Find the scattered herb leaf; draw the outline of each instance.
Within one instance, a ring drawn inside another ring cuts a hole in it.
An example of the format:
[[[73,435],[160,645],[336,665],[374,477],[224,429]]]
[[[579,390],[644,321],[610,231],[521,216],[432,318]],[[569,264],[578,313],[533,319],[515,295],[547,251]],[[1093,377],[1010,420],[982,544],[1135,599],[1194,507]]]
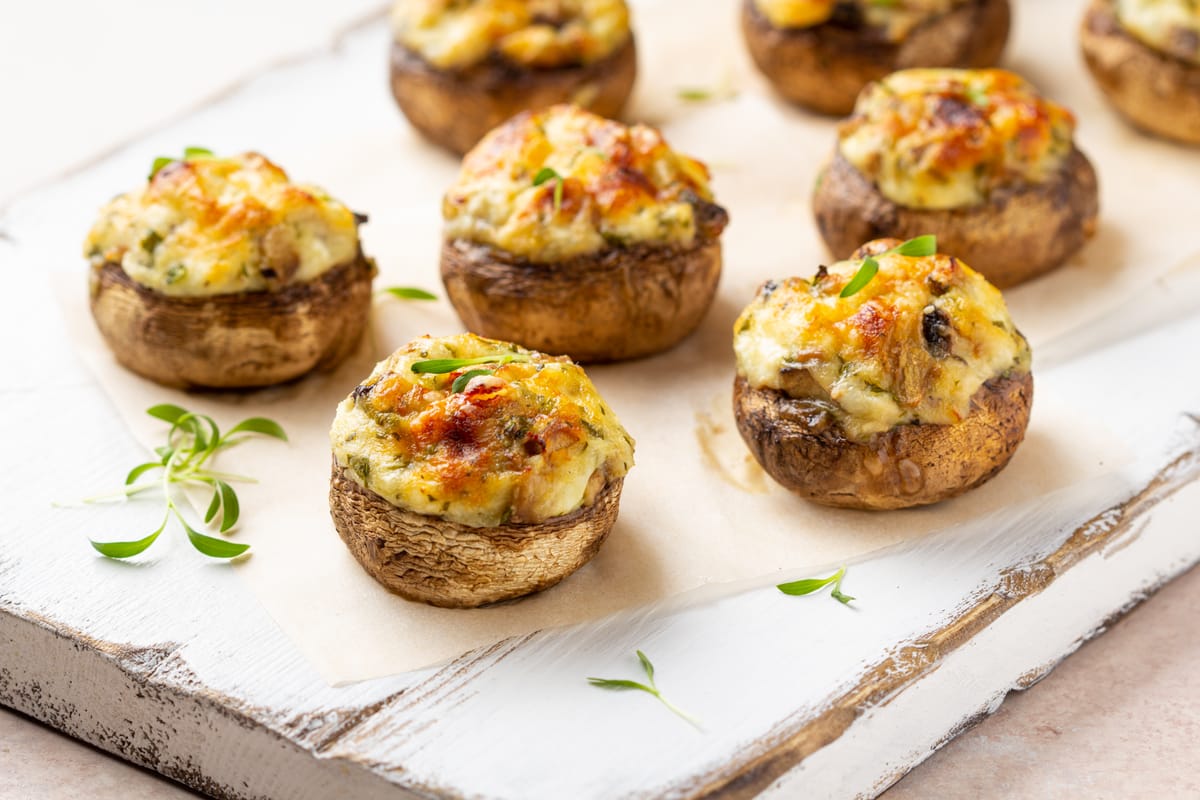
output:
[[[937,239],[935,235],[923,235],[909,240],[880,254],[880,257],[893,254],[908,257],[927,257],[937,253]],[[839,297],[844,298],[849,297],[859,292],[868,285],[878,272],[879,264],[875,257],[868,256],[863,261],[858,271],[841,291]]]
[[[648,685],[626,679],[610,679],[591,677],[587,678],[589,684],[601,688],[613,690],[636,690],[645,692],[655,697],[671,711],[697,728],[701,728],[699,721],[668,701],[657,688],[654,679],[654,668],[650,660],[641,650],[636,650],[637,656],[647,677]]]
[[[445,374],[466,367],[482,364],[494,364],[501,365],[516,362],[528,362],[530,359],[528,355],[520,353],[507,353],[464,359],[436,359],[414,362],[411,367],[412,372],[422,374]]]
[[[561,179],[561,177],[555,169],[547,166],[540,169],[536,174],[533,180],[533,186],[537,187],[552,179]]]
[[[437,295],[422,289],[413,287],[388,287],[380,290],[380,293],[385,293],[400,299],[419,300],[433,301],[438,299]]]
[[[846,605],[856,598],[841,593],[841,585],[847,569],[843,566],[835,573],[827,578],[805,579],[777,585],[777,589],[785,594],[793,596],[801,596],[811,594],[818,591],[828,585],[832,584],[831,597]]]
[[[468,383],[475,377],[490,374],[490,371],[482,369],[472,369],[458,376],[451,385],[451,393],[459,393],[465,390]]]
[[[261,416],[244,419],[223,435],[212,417],[193,413],[174,404],[160,404],[147,409],[147,415],[170,424],[166,444],[155,448],[160,460],[141,463],[132,468],[126,476],[124,487],[114,493],[86,499],[88,503],[124,499],[154,489],[161,491],[166,507],[163,522],[156,531],[141,539],[121,542],[90,542],[97,551],[110,558],[127,558],[141,553],[154,543],[173,514],[185,530],[192,545],[203,554],[216,558],[232,558],[247,551],[249,545],[211,537],[196,531],[188,525],[172,498],[172,487],[198,484],[210,486],[214,492],[204,517],[205,523],[212,523],[220,513],[219,532],[224,533],[233,528],[240,516],[240,502],[231,482],[254,482],[253,478],[215,471],[205,466],[215,454],[242,441],[246,435],[262,435],[287,441],[286,433],[277,422]],[[139,481],[145,474],[160,469],[162,474],[148,481]]]
[[[182,160],[192,160],[202,158],[214,158],[213,152],[209,149],[197,146],[185,146],[183,153],[183,158],[163,156],[156,157],[152,163],[152,168],[148,176],[148,180],[152,180],[158,172],[169,164]]]

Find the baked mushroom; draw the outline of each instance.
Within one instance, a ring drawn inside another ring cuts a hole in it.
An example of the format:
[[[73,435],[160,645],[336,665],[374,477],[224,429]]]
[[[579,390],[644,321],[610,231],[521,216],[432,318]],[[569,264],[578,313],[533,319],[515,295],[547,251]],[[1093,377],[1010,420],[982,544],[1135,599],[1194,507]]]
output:
[[[722,268],[720,237],[729,217],[712,199],[708,172],[702,164],[672,150],[657,130],[641,125],[626,126],[571,106],[556,106],[543,111],[522,113],[489,134],[464,160],[458,180],[442,202],[445,227],[440,270],[449,298],[469,330],[547,352],[565,353],[582,362],[612,361],[649,355],[672,347],[697,327],[711,304]]]
[[[1024,436],[1033,396],[1029,346],[1010,318],[1000,292],[956,257],[937,253],[933,236],[902,243],[894,238],[866,243],[850,260],[820,267],[812,281],[798,278],[766,282],[735,324],[734,342],[737,364],[733,401],[738,429],[757,460],[778,483],[808,499],[824,505],[862,509],[897,509],[933,503],[960,494],[988,480],[1006,465]]]
[[[633,441],[580,367],[564,357],[552,357],[503,342],[465,334],[414,340],[377,365],[371,375],[339,405],[331,432],[333,455],[330,508],[337,531],[365,570],[385,587],[406,598],[444,607],[473,607],[530,594],[558,583],[593,557],[615,524],[623,479],[633,463]]]
[[[160,158],[145,185],[119,196],[103,207],[84,244],[90,264],[90,308],[100,332],[121,365],[165,386],[184,388],[247,388],[286,382],[315,369],[331,369],[353,351],[362,334],[369,309],[374,263],[362,254],[357,227],[362,219],[319,188],[292,183],[282,169],[257,152],[220,159],[199,148],[190,148],[183,159]]]
[[[835,257],[846,258],[861,242],[887,235],[905,239],[933,232],[946,252],[956,253],[1000,288],[1017,284],[1058,266],[1083,246],[1096,230],[1099,200],[1096,175],[1089,161],[1073,144],[1074,118],[1068,110],[1042,97],[1021,77],[1003,70],[922,69],[898,72],[864,89],[852,116],[841,124],[833,159],[819,179],[812,204],[820,232]]]
[[[1093,0],[1086,13],[1081,33],[1082,50],[1090,71],[1111,104],[1135,126],[1157,135],[1188,144],[1200,144],[1200,6],[1193,0]]]
[[[743,0],[742,29],[753,61],[786,100],[821,113],[841,116],[851,112],[860,89],[896,70],[918,67],[989,67],[997,62],[1006,44],[1010,23],[1010,8],[1007,0]]]
[[[414,127],[431,140],[459,154],[466,152],[487,132],[520,111],[571,102],[607,117],[616,117],[631,94],[638,66],[626,0],[397,0],[393,12],[394,41],[391,59],[391,88],[398,105]]]

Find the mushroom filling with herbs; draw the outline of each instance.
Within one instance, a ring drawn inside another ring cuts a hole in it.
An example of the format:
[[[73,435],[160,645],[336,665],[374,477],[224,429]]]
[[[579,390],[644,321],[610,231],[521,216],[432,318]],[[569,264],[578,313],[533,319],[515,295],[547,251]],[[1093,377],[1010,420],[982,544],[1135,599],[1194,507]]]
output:
[[[713,203],[706,166],[671,149],[657,130],[643,125],[627,126],[571,106],[560,105],[535,113],[520,114],[487,136],[466,156],[457,182],[444,197],[445,238],[487,245],[533,262],[546,263],[640,244],[684,248],[718,237],[727,220],[725,212]]]
[[[913,69],[897,72],[867,87],[860,96],[852,116],[840,125],[838,148],[840,155],[871,181],[887,199],[909,208],[948,209],[971,207],[985,203],[994,189],[1011,184],[1044,183],[1055,177],[1073,150],[1074,117],[1068,110],[1040,96],[1032,86],[1016,74],[1002,70]]]
[[[392,26],[396,41],[436,68],[444,70],[464,70],[491,59],[530,69],[548,69],[594,63],[612,54],[630,38],[629,13],[624,0],[399,0],[393,7]]]
[[[1153,49],[1191,64],[1200,66],[1200,5],[1194,0],[1115,0],[1115,10],[1121,25],[1142,43]]]
[[[85,242],[84,251],[94,269],[115,263],[140,286],[171,296],[208,296],[279,289],[288,285],[311,281],[337,266],[353,262],[359,253],[358,217],[319,188],[292,183],[282,168],[256,152],[220,158],[201,148],[188,148],[182,159],[157,158],[145,185],[112,199],[101,211]]]
[[[1029,372],[1031,358],[1027,340],[1015,329],[999,290],[955,257],[937,253],[930,236],[903,243],[884,239],[863,248],[873,255],[820,268],[811,281],[799,278],[766,282],[735,324],[734,345],[738,372],[752,388],[777,390],[797,399],[811,400],[815,413],[831,415],[850,439],[861,442],[901,424],[958,424],[970,414],[972,397],[990,379]]]
[[[624,477],[633,463],[633,441],[580,367],[564,357],[554,357],[467,333],[447,338],[419,338],[377,365],[373,373],[340,404],[330,435],[335,459],[355,481],[398,508],[476,527],[492,527],[507,523],[539,523],[591,504],[607,485]]]
[[[774,27],[782,29],[806,28],[828,23],[852,27],[864,26],[880,30],[885,41],[896,42],[904,40],[913,29],[966,3],[971,0],[752,0],[758,9]]]

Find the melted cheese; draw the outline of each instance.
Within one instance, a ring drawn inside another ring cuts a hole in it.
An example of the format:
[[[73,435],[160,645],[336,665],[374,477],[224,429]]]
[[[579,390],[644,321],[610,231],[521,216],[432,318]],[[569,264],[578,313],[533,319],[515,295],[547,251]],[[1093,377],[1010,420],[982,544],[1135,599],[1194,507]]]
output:
[[[463,70],[493,57],[526,68],[550,68],[590,64],[611,55],[630,38],[628,9],[624,0],[398,0],[393,9],[393,29],[396,40],[430,64],[442,70]]]
[[[795,29],[811,27],[839,19],[860,21],[862,25],[879,30],[886,41],[899,42],[905,39],[913,29],[966,3],[969,0],[891,0],[885,3],[878,0],[754,0],[756,6],[774,27],[782,29]]]
[[[640,124],[629,127],[571,106],[556,106],[540,112],[520,114],[488,134],[465,158],[458,181],[446,194],[443,204],[446,238],[486,244],[533,261],[548,262],[597,252],[608,247],[641,244],[689,247],[697,240],[696,202],[711,200],[707,169],[701,163],[672,151],[657,130]],[[533,181],[548,167],[557,175],[535,186]]]
[[[172,296],[203,296],[276,289],[288,284],[310,281],[333,267],[353,260],[359,251],[357,225],[353,212],[318,188],[291,183],[282,169],[256,152],[228,158],[197,157],[171,163],[159,170],[145,185],[115,198],[103,207],[83,246],[93,267],[115,262],[141,286]]]
[[[1200,4],[1195,0],[1116,0],[1116,13],[1122,25],[1143,43],[1163,53],[1200,66]]]
[[[840,125],[838,150],[845,159],[876,184],[883,196],[908,208],[951,209],[983,204],[997,186],[1024,182],[1041,183],[1054,177],[1073,148],[1074,117],[1064,108],[1041,97],[1032,86],[1015,74],[1002,70],[915,69],[897,72],[863,90],[852,116]]]
[[[633,441],[580,367],[564,357],[552,357],[501,342],[464,334],[441,338],[421,337],[377,364],[370,377],[340,404],[330,435],[334,456],[355,480],[399,508],[472,526],[494,526],[509,522],[541,522],[590,504],[606,484],[625,475],[633,463]],[[444,374],[416,374],[411,369],[415,362],[431,359],[464,359],[516,355],[529,361],[472,365]],[[452,392],[454,380],[472,369],[487,372],[470,378],[461,392]]]
[[[838,295],[862,265],[860,261],[837,262],[811,282],[798,278],[766,283],[735,324],[734,346],[738,372],[755,388],[771,388],[827,404],[850,438],[861,441],[900,424],[954,424],[968,416],[972,396],[988,380],[1005,374],[1029,372],[1031,355],[1027,343],[1014,326],[1000,292],[974,271],[953,257],[942,255],[920,258],[878,255],[879,272],[862,290],[844,299]],[[884,240],[874,252],[900,244],[895,240]]]

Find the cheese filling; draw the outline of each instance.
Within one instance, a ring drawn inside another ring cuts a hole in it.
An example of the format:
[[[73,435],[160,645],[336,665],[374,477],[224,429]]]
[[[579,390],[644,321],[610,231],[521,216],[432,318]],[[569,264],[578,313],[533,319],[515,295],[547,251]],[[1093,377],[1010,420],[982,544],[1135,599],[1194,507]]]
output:
[[[834,21],[860,24],[881,31],[885,40],[893,43],[903,41],[915,28],[964,4],[970,0],[754,0],[756,7],[774,27],[782,29],[795,29],[812,27]]]
[[[1021,183],[1043,183],[1055,177],[1073,149],[1074,116],[1063,107],[1041,97],[1032,86],[1014,73],[1000,70],[913,69],[897,72],[867,87],[858,98],[853,115],[839,126],[838,152],[873,183],[886,198],[910,208],[949,209],[985,204],[994,188]]]
[[[436,68],[447,70],[464,70],[494,57],[513,65],[534,69],[584,65],[596,62],[612,54],[630,38],[628,9],[624,0],[399,0],[393,7],[392,23],[395,40]]]
[[[377,364],[372,374],[339,405],[330,435],[334,457],[352,479],[399,508],[480,528],[509,523],[535,523],[565,515],[592,503],[604,487],[625,475],[633,464],[633,441],[580,367],[564,357],[552,357],[497,341],[466,334],[439,338],[421,337]],[[413,373],[412,364],[433,359],[475,360],[443,374]]]
[[[129,277],[146,288],[172,296],[204,296],[271,290],[315,279],[333,267],[356,259],[359,246],[356,218],[348,208],[315,187],[293,184],[281,168],[255,152],[227,158],[198,157],[172,162],[158,170],[144,186],[121,195],[103,207],[84,244],[84,253],[95,269],[107,263],[119,264]]]
[[[520,114],[488,134],[465,158],[457,183],[444,196],[445,238],[485,244],[532,261],[549,262],[598,252],[609,247],[626,247],[639,244],[691,247],[701,234],[715,239],[725,221],[710,226],[696,209],[712,206],[706,166],[671,149],[657,130],[643,125],[626,126],[565,104],[537,112]]]
[[[1030,371],[1031,355],[1027,342],[1014,326],[1000,292],[975,271],[951,256],[909,257],[877,254],[878,273],[863,289],[845,299],[839,294],[860,269],[861,261],[843,261],[821,270],[812,282],[797,277],[765,284],[735,324],[734,346],[738,372],[754,388],[779,390],[799,399],[809,399],[832,414],[850,438],[859,441],[902,424],[956,424],[970,413],[971,399],[988,379]],[[883,250],[900,242],[884,239]]]
[[[1116,0],[1116,13],[1122,25],[1132,34],[1146,45],[1163,53],[1200,66],[1200,3],[1195,0]]]

